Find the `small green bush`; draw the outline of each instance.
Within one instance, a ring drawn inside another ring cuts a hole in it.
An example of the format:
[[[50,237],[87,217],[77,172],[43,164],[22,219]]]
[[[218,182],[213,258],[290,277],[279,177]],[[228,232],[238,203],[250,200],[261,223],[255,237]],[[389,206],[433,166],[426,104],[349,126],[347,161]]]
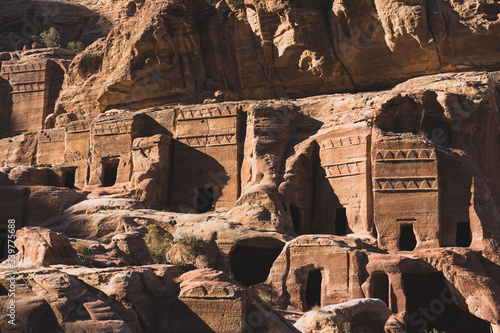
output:
[[[41,42],[47,47],[59,47],[60,43],[61,37],[59,33],[55,28],[52,27],[47,30],[43,31],[40,35],[41,39]]]
[[[175,238],[174,242],[180,244],[184,245],[193,256],[197,256],[206,252],[207,248],[207,245],[202,239],[195,235],[189,234],[180,234]]]
[[[313,311],[317,311],[321,310],[321,306],[318,304],[316,304],[312,306],[310,310]]]
[[[67,49],[70,51],[76,54],[81,53],[85,48],[84,44],[82,42],[78,41],[73,41],[69,43],[68,42]]]
[[[165,255],[168,250],[172,245],[172,236],[162,230],[155,224],[148,225],[148,231],[145,237],[145,242],[155,263],[160,264],[166,263],[166,259]]]
[[[89,249],[88,245],[83,242],[79,241],[76,242],[71,244],[72,246],[76,251],[78,255],[79,260],[86,266],[93,266],[93,265],[95,261],[95,257],[91,250]]]
[[[351,333],[352,331],[351,323],[349,322],[345,322],[344,324],[343,322],[342,329],[342,333]]]

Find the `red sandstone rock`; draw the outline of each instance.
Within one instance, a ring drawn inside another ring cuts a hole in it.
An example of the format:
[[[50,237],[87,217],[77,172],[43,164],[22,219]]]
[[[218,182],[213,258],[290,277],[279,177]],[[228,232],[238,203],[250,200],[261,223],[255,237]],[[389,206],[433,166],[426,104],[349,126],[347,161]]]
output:
[[[85,196],[83,194],[74,190],[66,188],[42,186],[34,186],[30,188],[31,190],[29,201],[29,224],[33,226],[38,225],[44,225],[60,218],[66,208],[82,199]]]
[[[34,312],[46,314],[44,325],[54,331],[100,331],[105,327],[122,332],[206,330],[284,332],[295,330],[252,293],[283,309],[307,311],[313,304],[330,305],[364,297],[381,299],[393,312],[384,329],[389,332],[416,331],[433,328],[449,332],[498,330],[500,301],[499,211],[500,191],[499,72],[449,72],[499,68],[497,49],[500,6],[490,1],[336,1],[325,7],[322,1],[128,1],[81,1],[77,5],[63,1],[53,3],[52,26],[64,27],[63,40],[77,37],[94,43],[67,65],[74,55],[60,48],[39,48],[34,37],[23,51],[0,54],[0,148],[0,238],[9,219],[16,218],[17,227],[42,224],[88,243],[99,266],[144,265],[151,261],[141,236],[152,222],[176,237],[187,236],[204,244],[204,251],[194,251],[179,242],[166,253],[168,260],[184,267],[217,268],[241,283],[236,282],[216,270],[198,270],[184,274],[178,299],[174,278],[183,272],[178,266],[91,268],[59,266],[40,268],[29,264],[77,263],[65,236],[44,230],[41,234],[19,230],[21,273],[18,279],[20,314],[34,319]],[[0,49],[10,42],[3,34],[17,30],[25,5],[41,8],[43,1],[5,1],[0,4],[3,26]],[[433,320],[426,318],[424,328],[420,308],[436,312]],[[299,326],[322,325],[306,315]],[[318,95],[359,90],[378,90],[354,94]],[[359,316],[347,315],[353,326],[363,324]],[[82,192],[47,185],[64,186],[90,192],[84,201]],[[293,99],[248,100],[282,97]],[[109,35],[98,40],[100,30]],[[4,272],[0,284],[7,286]],[[59,98],[63,75],[65,82]]]
[[[179,302],[171,309],[177,317],[183,319],[183,325],[173,322],[170,327],[173,331],[192,330],[198,329],[200,318],[204,323],[204,328],[219,332],[244,332],[250,330],[257,332],[296,332],[291,325],[285,322],[283,318],[263,303],[245,288],[219,271],[211,269],[202,269],[185,273],[180,277],[182,281],[180,287]],[[162,327],[167,328],[166,322]]]
[[[144,265],[151,264],[153,260],[152,259],[143,237],[140,233],[134,232],[129,233],[121,234],[116,235],[111,238],[111,243],[107,249],[116,247],[122,252],[129,258],[129,265],[139,266]]]
[[[24,315],[24,321],[16,321],[17,327],[28,330],[32,318],[36,318],[44,312],[45,317],[35,324],[38,329],[42,323],[48,325],[43,328],[56,332],[60,332],[88,330],[93,331],[105,327],[124,332],[140,332],[141,330],[133,311],[128,311],[123,305],[112,299],[102,292],[92,289],[88,290],[86,285],[82,284],[78,278],[54,268],[27,267],[21,268],[16,281],[17,313]],[[6,279],[10,274],[8,270],[3,269],[0,273],[0,282],[7,287]],[[8,301],[8,297],[1,295],[0,301],[3,305]],[[7,321],[1,320],[2,329],[6,327]],[[78,270],[82,268],[72,268]],[[45,311],[40,313],[36,311]]]
[[[17,232],[15,244],[19,251],[17,255],[17,262],[24,265],[35,264],[46,264],[50,265],[57,264],[75,264],[79,262],[76,252],[71,245],[67,237],[63,234],[53,232],[48,229],[37,227],[25,227]]]
[[[387,320],[390,316],[391,312],[383,301],[376,299],[356,299],[348,302],[324,307],[319,310],[312,310],[299,319],[294,326],[304,333],[311,333],[319,331],[324,332],[330,331],[333,332],[341,332],[346,330],[378,333],[384,331],[384,327]]]
[[[155,101],[170,102],[201,101],[218,96],[221,89],[241,98],[260,99],[282,97],[295,97],[343,91],[377,89],[419,75],[446,71],[481,68],[486,65],[499,67],[495,51],[485,45],[495,44],[498,24],[495,20],[499,10],[496,5],[485,4],[476,6],[469,2],[458,4],[442,0],[434,4],[419,2],[414,5],[402,4],[395,1],[370,3],[361,1],[348,4],[337,2],[327,9],[317,1],[299,5],[293,2],[279,3],[270,0],[242,5],[238,2],[230,1],[213,6],[203,1],[189,2],[147,2],[135,17],[110,33],[105,46],[102,41],[86,50],[84,56],[75,60],[59,104],[68,112],[84,115],[131,103],[146,105]],[[196,24],[199,12],[204,12],[203,28]],[[95,66],[88,70],[88,63],[82,59],[96,58]],[[156,48],[163,62],[148,55]],[[95,88],[89,88],[85,82],[93,82]],[[154,38],[145,31],[155,30]],[[189,65],[182,59],[190,59]]]

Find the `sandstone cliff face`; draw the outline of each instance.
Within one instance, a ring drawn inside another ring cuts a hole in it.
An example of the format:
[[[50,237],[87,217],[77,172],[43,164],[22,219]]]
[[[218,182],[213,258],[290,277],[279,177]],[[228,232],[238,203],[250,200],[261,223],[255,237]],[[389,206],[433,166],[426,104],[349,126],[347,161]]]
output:
[[[368,1],[177,0],[159,1],[84,1],[53,1],[54,12],[65,13],[74,8],[74,14],[53,18],[53,26],[63,27],[63,39],[87,39],[91,45],[75,57],[59,47],[0,53],[0,119],[6,138],[0,140],[0,257],[5,254],[1,241],[6,220],[15,218],[18,223],[20,313],[29,319],[26,328],[39,318],[52,331],[95,331],[107,327],[118,332],[247,331],[271,332],[332,331],[355,329],[413,333],[426,329],[460,333],[498,330],[500,323],[500,119],[499,4],[491,1]],[[43,1],[7,1],[1,4],[17,19],[25,8],[41,8]],[[308,313],[293,328],[273,307],[293,318],[291,311],[301,314],[318,304],[326,308]],[[160,251],[143,238],[154,227],[163,238]],[[0,284],[7,288],[7,268],[0,265]],[[420,309],[435,311],[434,319],[423,318]],[[336,306],[327,306],[365,298],[377,298],[381,301],[356,301]],[[86,248],[77,258],[71,245]],[[150,265],[153,259],[177,265]],[[0,288],[0,305],[9,300]],[[8,23],[5,34],[20,28]]]
[[[83,117],[96,114],[110,108],[138,105],[200,101],[213,98],[234,99],[261,99],[283,97],[297,97],[336,92],[350,92],[358,90],[378,90],[418,75],[456,70],[498,68],[498,14],[500,10],[496,3],[466,1],[462,2],[442,0],[436,2],[414,1],[410,3],[395,1],[333,1],[286,2],[264,1],[221,1],[216,4],[200,1],[184,1],[146,2],[131,20],[114,29],[108,37],[92,46],[73,62],[59,104],[60,109]]]

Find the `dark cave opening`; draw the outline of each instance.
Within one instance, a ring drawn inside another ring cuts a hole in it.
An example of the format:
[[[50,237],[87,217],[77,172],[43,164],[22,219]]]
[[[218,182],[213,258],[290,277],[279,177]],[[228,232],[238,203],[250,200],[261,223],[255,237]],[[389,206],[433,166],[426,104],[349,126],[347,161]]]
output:
[[[431,331],[435,329],[441,332],[466,333],[470,332],[481,333],[490,333],[490,324],[460,309],[454,302],[449,289],[446,284],[444,276],[440,271],[435,273],[403,273],[403,281],[406,297],[406,306],[409,316],[408,329],[408,333],[413,333],[422,332],[426,330]]]
[[[257,238],[243,241],[236,245],[230,256],[230,265],[231,271],[235,280],[246,286],[250,286],[264,282],[265,282],[268,277],[273,264],[283,249],[284,243],[279,240],[272,238]]]
[[[213,190],[212,186],[207,188],[199,188],[198,191],[197,199],[196,204],[196,209],[197,213],[205,213],[211,210],[213,206],[214,196]]]
[[[387,274],[383,273],[375,274],[372,278],[372,285],[373,291],[372,296],[381,300],[385,302],[388,307],[389,305],[389,279]]]
[[[346,208],[338,208],[337,210],[336,208],[335,219],[335,235],[337,235],[342,236],[347,234],[347,222],[348,224],[347,217]]]
[[[470,224],[470,222],[460,222],[458,223],[457,223],[456,244],[457,247],[468,247],[471,245],[472,239]]]
[[[115,161],[111,161],[113,162],[108,162],[104,163],[103,168],[103,174],[102,183],[103,187],[109,187],[115,185],[117,179],[119,162]]]
[[[65,171],[64,182],[64,186],[68,188],[73,189],[75,186],[76,169],[72,168]]]
[[[307,283],[305,291],[305,297],[308,309],[310,309],[315,306],[321,306],[321,297],[322,277],[322,273],[320,269],[313,269],[308,272]]]
[[[414,231],[413,224],[406,224],[400,226],[400,230],[399,249],[402,251],[412,251],[416,248],[417,242],[416,237]]]

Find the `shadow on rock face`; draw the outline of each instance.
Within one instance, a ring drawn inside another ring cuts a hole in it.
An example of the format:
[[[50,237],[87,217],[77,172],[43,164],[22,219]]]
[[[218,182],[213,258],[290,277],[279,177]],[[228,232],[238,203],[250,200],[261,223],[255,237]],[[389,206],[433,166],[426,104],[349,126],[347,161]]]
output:
[[[99,14],[94,12],[80,4],[74,4],[52,1],[13,1],[7,0],[0,3],[0,45],[0,51],[13,51],[21,49],[25,45],[31,46],[30,37],[37,35],[53,26],[61,35],[61,45],[66,46],[69,42],[78,40],[87,45],[91,44],[97,39],[104,36],[107,32],[106,26],[110,24],[106,19],[101,18]]]

